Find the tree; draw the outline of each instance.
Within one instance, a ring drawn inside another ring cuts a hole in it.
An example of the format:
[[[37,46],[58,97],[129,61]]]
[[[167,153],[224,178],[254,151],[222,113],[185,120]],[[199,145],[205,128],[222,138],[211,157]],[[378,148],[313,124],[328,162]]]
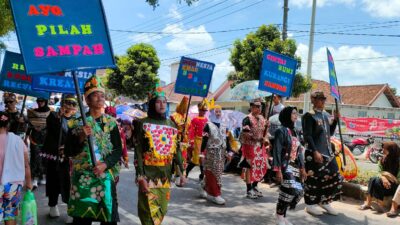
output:
[[[157,76],[157,72],[160,66],[160,61],[154,48],[148,44],[141,43],[130,47],[127,51],[126,55],[116,57],[117,68],[107,70],[107,80],[106,84],[108,88],[112,89],[116,94],[130,97],[136,100],[144,100],[155,87],[159,80]]]
[[[148,3],[155,8],[158,6],[159,6],[159,0],[146,0],[147,4]],[[189,6],[193,3],[199,0],[182,0],[185,1]],[[183,1],[181,0],[176,0],[180,3]]]
[[[0,0],[0,37],[2,37],[6,35],[10,32],[14,30],[14,25],[10,7],[9,0]],[[0,50],[6,48],[5,44],[1,41],[0,42]]]
[[[233,81],[232,87],[236,86],[239,83],[249,80],[259,80],[262,65],[263,51],[266,49],[297,59],[298,63],[298,70],[301,65],[301,58],[294,55],[297,49],[296,42],[291,39],[281,40],[281,34],[277,27],[272,25],[267,26],[263,25],[254,33],[252,32],[248,34],[244,40],[236,40],[233,45],[235,46],[231,50],[230,60],[235,69],[235,72],[228,75],[229,80]],[[311,80],[307,78],[300,73],[296,73],[292,95],[296,97],[305,92],[311,89]]]

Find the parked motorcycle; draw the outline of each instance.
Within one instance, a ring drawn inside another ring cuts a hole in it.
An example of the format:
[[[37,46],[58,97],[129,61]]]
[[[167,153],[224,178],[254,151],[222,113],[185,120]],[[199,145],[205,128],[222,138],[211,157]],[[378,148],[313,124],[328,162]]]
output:
[[[364,138],[356,138],[351,140],[351,142],[345,142],[345,145],[350,149],[354,156],[358,156],[363,154],[367,146],[372,145],[374,142],[374,138],[370,137],[366,139]]]
[[[376,164],[380,161],[383,156],[383,151],[382,147],[379,147],[375,145],[374,146],[370,146],[372,147],[368,149],[367,156],[370,161],[375,164]]]

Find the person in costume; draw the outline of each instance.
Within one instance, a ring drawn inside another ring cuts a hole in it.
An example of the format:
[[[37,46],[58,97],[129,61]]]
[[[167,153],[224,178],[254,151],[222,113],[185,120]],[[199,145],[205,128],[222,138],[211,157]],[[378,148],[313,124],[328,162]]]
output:
[[[38,108],[34,109],[28,109],[27,113],[29,121],[29,126],[26,135],[26,139],[29,139],[30,143],[30,162],[33,181],[33,187],[37,188],[39,182],[44,185],[46,181],[44,177],[45,173],[45,169],[42,158],[40,157],[42,149],[46,135],[46,120],[49,115],[51,111],[48,105],[48,100],[43,98],[37,98],[36,103],[37,101]]]
[[[322,91],[316,91],[311,94],[311,101],[313,105],[313,110],[304,114],[302,121],[303,130],[305,143],[306,143],[305,160],[305,168],[308,176],[305,185],[305,192],[304,197],[306,205],[306,212],[315,216],[321,215],[324,213],[316,206],[318,205],[329,214],[334,215],[339,214],[336,210],[332,208],[330,204],[331,202],[339,199],[341,191],[341,184],[343,179],[339,172],[338,166],[335,157],[335,153],[331,146],[330,137],[333,135],[336,128],[339,115],[335,113],[335,117],[331,123],[330,119],[330,115],[324,110],[326,97]]]
[[[46,121],[47,134],[45,139],[41,156],[46,163],[46,195],[48,198],[49,214],[51,218],[59,217],[60,215],[58,207],[58,199],[60,194],[63,202],[68,204],[70,188],[70,159],[64,155],[65,140],[68,132],[68,121],[74,118],[74,115],[76,111],[77,101],[74,95],[68,94],[64,94],[61,103],[61,109],[57,112],[51,112]],[[66,223],[72,223],[72,217],[68,217]]]
[[[10,119],[9,132],[12,132],[22,138],[24,138],[26,133],[27,127],[27,118],[20,114],[16,107],[17,103],[18,103],[16,95],[13,93],[5,92],[3,96],[3,100],[5,104],[6,108],[5,111],[8,115],[9,119]]]
[[[221,106],[215,105],[210,114],[210,121],[206,123],[203,132],[203,136],[201,148],[201,152],[206,154],[204,166],[205,172],[204,186],[201,192],[202,197],[207,197],[207,199],[219,205],[225,204],[225,200],[221,197],[222,175],[224,168],[226,149],[226,132],[227,128],[221,123],[222,110]]]
[[[193,119],[190,124],[189,129],[190,155],[190,161],[186,169],[186,177],[188,177],[191,170],[196,166],[200,166],[200,171],[199,180],[202,181],[204,177],[203,167],[200,156],[203,130],[208,120],[205,116],[208,110],[208,102],[206,98],[200,104],[199,102],[198,106],[199,115]]]
[[[161,89],[157,88],[150,96],[148,104],[148,117],[134,122],[136,136],[135,157],[136,180],[139,187],[138,196],[138,212],[140,220],[143,225],[157,225],[161,224],[167,212],[168,204],[170,197],[170,189],[172,173],[172,169],[173,161],[179,168],[179,173],[183,172],[182,157],[178,141],[178,129],[172,121],[166,117],[166,113],[167,101],[164,93]],[[185,184],[185,177],[181,175],[181,185]]]
[[[296,108],[288,106],[280,112],[279,117],[282,127],[275,132],[275,140],[273,150],[273,164],[272,162],[273,169],[276,173],[276,181],[281,184],[280,188],[278,201],[276,209],[276,219],[277,225],[287,225],[291,224],[286,218],[286,213],[288,208],[293,209],[303,196],[304,192],[303,187],[303,181],[306,179],[307,175],[304,168],[304,158],[303,153],[304,149],[300,143],[300,137],[294,128],[294,124],[296,121],[298,116]]]
[[[251,108],[251,113],[243,119],[242,126],[243,128],[240,137],[240,141],[242,145],[242,157],[243,159],[239,165],[244,168],[245,172],[245,179],[247,191],[247,197],[253,199],[264,196],[260,192],[257,187],[258,183],[262,180],[267,171],[267,157],[264,142],[267,142],[264,137],[264,133],[267,126],[267,122],[261,114],[262,103],[260,99],[256,99],[250,104]]]
[[[65,155],[72,157],[72,170],[70,196],[68,204],[68,215],[73,217],[73,225],[81,225],[92,224],[93,221],[99,221],[101,225],[115,225],[119,220],[116,184],[115,180],[119,173],[119,163],[122,153],[122,145],[118,127],[115,118],[103,113],[105,101],[105,89],[100,79],[94,75],[85,82],[84,92],[84,96],[90,112],[86,113],[86,120],[87,124],[84,126],[81,118],[73,119],[69,120],[68,125],[69,129],[65,144]],[[91,136],[96,161],[96,165],[92,165],[91,156],[88,139]]]
[[[187,167],[187,151],[189,144],[188,132],[191,121],[189,117],[187,117],[186,126],[185,125],[185,120],[187,111],[189,106],[189,102],[187,97],[185,96],[184,96],[180,103],[177,105],[176,110],[170,117],[170,118],[175,124],[178,129],[179,133],[178,134],[178,140],[180,141],[182,158],[183,160],[183,165],[184,171]],[[175,164],[175,184],[180,187],[180,177],[178,173],[177,172],[177,167]]]

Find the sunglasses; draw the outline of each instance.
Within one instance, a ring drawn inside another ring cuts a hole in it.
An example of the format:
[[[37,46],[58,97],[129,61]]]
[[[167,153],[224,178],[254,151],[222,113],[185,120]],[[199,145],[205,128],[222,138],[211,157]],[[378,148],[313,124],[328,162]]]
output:
[[[76,102],[72,101],[65,101],[64,104],[69,105],[75,106],[78,104]]]

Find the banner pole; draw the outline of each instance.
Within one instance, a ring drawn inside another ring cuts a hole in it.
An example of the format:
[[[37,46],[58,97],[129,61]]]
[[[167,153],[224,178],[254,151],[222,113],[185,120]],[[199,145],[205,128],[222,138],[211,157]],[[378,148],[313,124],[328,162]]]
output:
[[[189,96],[188,105],[185,116],[184,125],[181,136],[181,143],[184,139],[184,134],[186,131],[186,127],[188,116],[190,106],[192,97],[192,95]]]
[[[272,94],[271,97],[269,104],[269,107],[268,112],[265,113],[269,113],[267,115],[267,120],[269,120],[271,113],[273,100],[274,94]]]
[[[27,97],[27,95],[24,95],[24,97],[21,109],[20,115],[23,116],[23,113],[25,108]]]
[[[346,166],[346,160],[344,148],[343,136],[342,135],[341,130],[340,117],[337,117],[338,121],[337,121],[338,123],[339,133],[341,144],[341,148],[343,159],[343,165]],[[336,112],[339,114],[338,100],[335,97]]]
[[[87,124],[86,118],[86,114],[85,114],[82,101],[82,97],[79,86],[78,79],[76,75],[76,71],[72,71],[73,78],[74,82],[75,89],[77,96],[80,112],[83,123],[83,126],[86,126]],[[93,144],[93,138],[91,135],[88,137],[88,141],[90,152],[90,156],[93,166],[97,165],[96,164],[96,161],[94,149]]]

